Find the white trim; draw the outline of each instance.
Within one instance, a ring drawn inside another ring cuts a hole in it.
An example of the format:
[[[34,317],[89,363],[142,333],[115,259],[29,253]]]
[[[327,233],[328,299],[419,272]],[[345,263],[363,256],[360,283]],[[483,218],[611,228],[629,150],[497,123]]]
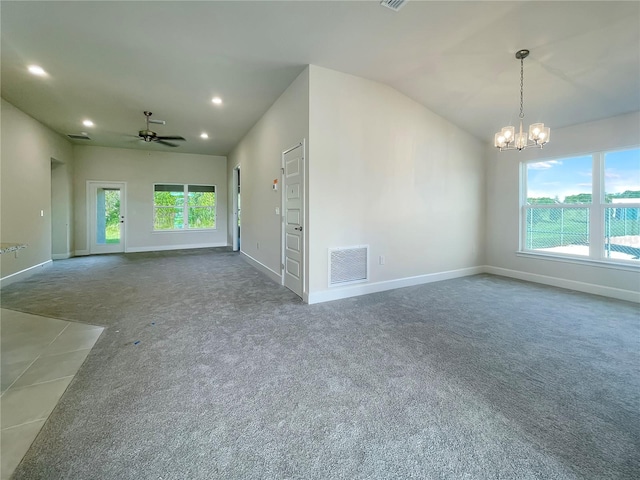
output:
[[[338,289],[334,288],[333,289],[309,294],[308,303],[312,304],[341,299],[401,288],[429,283],[484,273],[486,269],[482,266],[477,266],[454,270],[421,275],[368,284],[361,284]]]
[[[605,228],[606,223],[605,213],[608,208],[619,208],[616,203],[606,203],[605,186],[605,171],[606,155],[627,151],[637,150],[640,145],[591,151],[580,154],[576,153],[561,155],[555,155],[548,159],[539,158],[520,161],[519,230],[520,234],[519,243],[519,253],[527,253],[534,250],[527,248],[527,212],[532,211],[550,209],[571,210],[569,209],[587,210],[586,236],[589,248],[589,254],[587,259],[594,263],[589,264],[596,266],[595,262],[618,263],[612,261],[605,256],[606,235]],[[528,166],[532,164],[543,163],[553,160],[584,159],[591,157],[591,199],[590,203],[570,204],[565,203],[545,204],[527,204],[528,186]],[[624,203],[622,208],[640,208],[640,199],[636,202]],[[628,264],[633,269],[633,263],[621,260],[622,265]]]
[[[23,280],[38,272],[32,271],[40,267],[44,267],[52,263],[51,259],[41,263],[27,268],[15,273],[6,276],[0,279],[0,288],[7,286],[15,282]]]
[[[74,252],[74,256],[86,256],[90,255],[90,251],[88,250],[75,250]]]
[[[531,273],[490,266],[483,266],[486,273],[518,279],[572,290],[624,300],[633,302],[640,303],[640,292],[609,287],[566,279]]]
[[[164,234],[175,234],[196,233],[207,233],[216,232],[218,228],[214,228],[204,229],[203,228],[197,229],[193,229],[187,228],[189,229],[182,229],[160,230],[153,230],[148,233],[153,235]]]
[[[52,260],[59,260],[71,258],[73,256],[71,252],[67,252],[69,253],[59,254],[52,254]]]
[[[276,272],[268,267],[249,255],[242,251],[240,251],[241,258],[258,270],[265,274],[271,279],[281,285],[281,276]]]
[[[633,264],[622,260],[618,261],[604,260],[597,260],[584,256],[584,257],[564,255],[531,251],[518,251],[515,256],[526,258],[531,258],[549,261],[585,265],[592,267],[612,269],[625,271],[638,272],[640,271],[640,264]]]
[[[226,247],[228,243],[224,242],[219,242],[217,243],[186,244],[180,245],[172,245],[152,246],[134,247],[130,247],[126,249],[125,253],[136,253],[140,252],[163,251],[173,250],[194,249],[202,248],[221,247]]]
[[[299,142],[293,146],[287,149],[282,152],[282,156],[283,156],[301,146],[304,146],[304,140],[300,142]]]

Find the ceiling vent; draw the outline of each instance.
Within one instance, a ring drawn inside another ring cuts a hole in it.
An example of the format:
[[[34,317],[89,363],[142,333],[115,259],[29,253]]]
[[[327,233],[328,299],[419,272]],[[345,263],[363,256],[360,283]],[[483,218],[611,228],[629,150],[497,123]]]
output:
[[[399,11],[401,7],[405,5],[405,3],[409,0],[382,0],[379,5],[381,5],[395,11]]]
[[[70,139],[77,140],[91,140],[90,137],[84,134],[67,134],[67,135]]]

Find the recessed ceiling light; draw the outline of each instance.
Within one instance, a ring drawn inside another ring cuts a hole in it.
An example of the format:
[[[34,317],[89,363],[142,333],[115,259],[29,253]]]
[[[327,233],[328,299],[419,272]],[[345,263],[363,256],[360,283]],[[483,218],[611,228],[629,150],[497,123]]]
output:
[[[208,139],[209,138],[207,133],[203,133],[205,132],[201,133],[200,137],[204,139]]]
[[[219,97],[213,97],[212,100],[213,103],[218,105],[222,103],[222,99]]]
[[[90,127],[94,126],[94,123],[90,120],[87,119],[82,122],[84,126]]]
[[[29,65],[28,68],[29,72],[35,75],[40,76],[46,76],[47,74],[45,70],[41,67],[37,65]]]

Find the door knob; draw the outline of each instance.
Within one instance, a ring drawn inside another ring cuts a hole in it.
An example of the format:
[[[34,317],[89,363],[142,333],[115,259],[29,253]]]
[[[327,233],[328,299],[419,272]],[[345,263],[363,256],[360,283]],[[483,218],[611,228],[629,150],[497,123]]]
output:
[[[298,226],[300,227],[294,227],[294,230],[301,231],[302,231],[302,226]]]

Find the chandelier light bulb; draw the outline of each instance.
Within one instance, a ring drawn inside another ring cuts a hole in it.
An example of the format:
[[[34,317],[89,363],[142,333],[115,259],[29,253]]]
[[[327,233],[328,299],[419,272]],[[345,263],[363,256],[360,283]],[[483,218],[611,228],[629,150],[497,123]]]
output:
[[[513,141],[515,134],[515,127],[511,126],[507,126],[502,129],[500,133],[505,139],[507,144]]]

